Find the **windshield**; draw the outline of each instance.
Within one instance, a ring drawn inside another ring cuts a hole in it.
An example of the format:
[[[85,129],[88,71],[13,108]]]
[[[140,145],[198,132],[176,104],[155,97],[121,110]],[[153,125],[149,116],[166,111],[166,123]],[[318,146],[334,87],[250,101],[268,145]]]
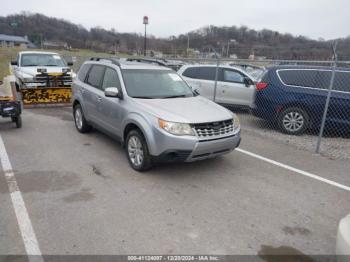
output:
[[[186,97],[190,97],[194,96],[192,91],[190,87],[184,82],[178,74],[172,71],[168,70],[140,70],[128,69],[123,71],[123,76],[127,92],[130,97],[150,99],[155,98],[165,98]]]
[[[21,57],[21,65],[22,67],[31,66],[47,66],[64,67],[67,65],[66,64],[62,58],[58,55],[54,54],[37,54],[31,53],[33,54],[23,54]]]

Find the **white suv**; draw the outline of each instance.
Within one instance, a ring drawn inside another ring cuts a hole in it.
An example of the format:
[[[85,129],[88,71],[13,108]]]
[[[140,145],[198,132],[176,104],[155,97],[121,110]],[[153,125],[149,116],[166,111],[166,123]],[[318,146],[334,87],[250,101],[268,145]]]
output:
[[[251,108],[253,105],[256,87],[252,77],[242,70],[227,65],[223,65],[218,67],[217,86],[215,102],[223,105],[245,107]],[[216,65],[184,65],[178,72],[189,85],[200,93],[200,95],[212,100],[214,97],[214,90],[216,71]]]

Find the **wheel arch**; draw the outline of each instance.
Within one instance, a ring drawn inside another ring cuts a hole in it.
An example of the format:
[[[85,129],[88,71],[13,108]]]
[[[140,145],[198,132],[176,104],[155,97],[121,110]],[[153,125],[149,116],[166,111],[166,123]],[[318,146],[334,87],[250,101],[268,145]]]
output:
[[[299,102],[289,102],[291,103],[287,103],[282,106],[281,107],[278,112],[277,118],[286,110],[290,108],[299,108],[303,110],[308,114],[309,122],[309,127],[311,126],[313,113],[309,106],[303,103]]]
[[[139,129],[145,138],[150,154],[153,154],[155,151],[155,139],[152,130],[151,122],[150,124],[145,118],[138,114],[134,113],[128,116],[128,120],[124,122],[121,136],[123,145],[125,145],[125,141],[128,133],[132,130],[135,129]]]

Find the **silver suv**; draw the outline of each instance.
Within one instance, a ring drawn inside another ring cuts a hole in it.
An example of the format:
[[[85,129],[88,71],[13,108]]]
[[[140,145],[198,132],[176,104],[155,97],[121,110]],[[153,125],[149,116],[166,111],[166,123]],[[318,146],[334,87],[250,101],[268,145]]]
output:
[[[210,158],[230,152],[240,145],[240,126],[238,117],[230,111],[195,93],[178,74],[171,69],[159,66],[134,62],[121,62],[116,59],[107,59],[93,58],[83,64],[73,85],[73,110],[76,128],[79,132],[84,133],[90,131],[92,126],[121,141],[126,148],[127,157],[132,168],[138,171],[148,170],[155,162],[166,162],[183,161],[188,162]]]

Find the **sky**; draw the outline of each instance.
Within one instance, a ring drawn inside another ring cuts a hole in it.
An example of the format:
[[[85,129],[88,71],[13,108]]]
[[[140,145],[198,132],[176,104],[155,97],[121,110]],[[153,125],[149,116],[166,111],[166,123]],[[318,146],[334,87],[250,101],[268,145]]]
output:
[[[143,33],[144,27],[141,20],[145,14],[149,17],[148,33],[158,37],[167,37],[188,32],[207,25],[223,26],[244,25],[255,30],[266,29],[276,30],[282,33],[290,33],[294,35],[303,35],[314,39],[323,38],[327,40],[342,37],[350,36],[350,0],[233,0],[0,0],[7,3],[1,3],[0,16],[27,11],[64,19],[82,25],[87,28],[98,26],[108,29],[114,28],[119,32]]]

